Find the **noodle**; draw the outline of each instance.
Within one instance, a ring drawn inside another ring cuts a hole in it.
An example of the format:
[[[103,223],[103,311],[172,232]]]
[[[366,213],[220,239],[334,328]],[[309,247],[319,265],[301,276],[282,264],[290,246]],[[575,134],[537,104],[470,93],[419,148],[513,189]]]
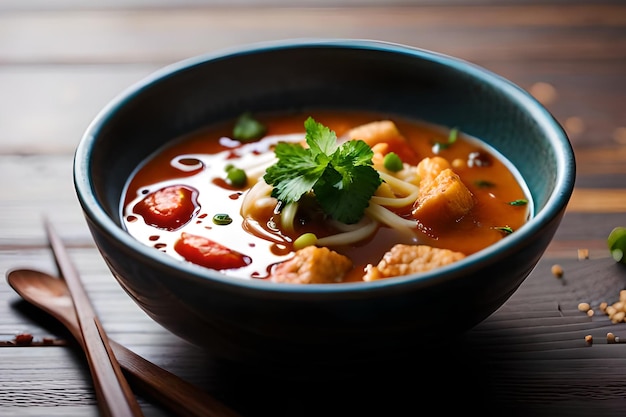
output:
[[[333,235],[317,239],[316,246],[340,246],[352,244],[367,238],[376,231],[379,225],[377,222],[370,219],[364,226],[354,230]]]
[[[294,232],[294,221],[299,205],[297,202],[293,202],[286,205],[282,210],[280,216],[281,225],[286,231],[290,232]]]
[[[257,201],[262,201],[263,199],[270,198],[272,190],[272,187],[266,183],[262,179],[258,179],[260,180],[252,187],[249,190],[245,195],[241,207],[241,214],[243,218],[252,217],[252,208],[256,205]]]
[[[274,157],[268,161],[254,161],[259,163],[248,167],[240,167],[244,169],[249,180],[256,182],[260,181],[260,179],[265,173],[268,167],[272,165],[277,161]]]
[[[393,188],[399,189],[402,193],[410,194],[420,189],[414,184],[400,179],[392,175],[390,175],[382,171],[377,171],[382,179]]]
[[[338,233],[320,238],[315,243],[319,246],[338,246],[349,245],[365,239],[372,235],[381,224],[399,230],[416,229],[417,221],[403,218],[386,207],[403,207],[413,204],[417,199],[420,187],[383,172],[379,172],[380,176],[390,187],[394,194],[408,194],[403,197],[393,197],[373,196],[370,201],[370,205],[365,211],[367,216],[357,224],[347,225],[333,220],[329,220]],[[253,209],[278,203],[275,198],[271,197],[272,187],[263,180],[262,175],[273,160],[272,161],[248,165],[248,175],[259,179],[255,185],[250,188],[242,203],[241,213],[244,218],[252,219]],[[287,233],[294,233],[294,223],[299,207],[299,203],[295,202],[284,206],[280,213],[280,226]]]
[[[375,196],[371,197],[370,202],[378,205],[392,207],[404,207],[412,204],[416,201],[419,194],[419,190],[415,190],[414,192],[410,194],[405,197],[387,197]]]
[[[392,228],[399,230],[413,229],[417,227],[417,221],[403,218],[390,210],[378,204],[370,204],[365,211],[368,216]]]

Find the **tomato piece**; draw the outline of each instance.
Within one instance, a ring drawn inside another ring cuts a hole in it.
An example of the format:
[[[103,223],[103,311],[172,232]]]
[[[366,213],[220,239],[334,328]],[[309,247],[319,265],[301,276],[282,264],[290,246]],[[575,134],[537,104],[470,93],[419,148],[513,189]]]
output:
[[[239,268],[248,265],[251,261],[250,257],[228,248],[205,237],[183,232],[179,240],[178,239],[174,246],[175,251],[188,261],[205,267],[218,270]]]
[[[175,185],[162,188],[149,194],[142,200],[133,207],[133,212],[142,216],[147,224],[162,229],[171,231],[179,228],[188,223],[193,217],[200,207],[197,201],[198,192],[193,188],[181,185]]]

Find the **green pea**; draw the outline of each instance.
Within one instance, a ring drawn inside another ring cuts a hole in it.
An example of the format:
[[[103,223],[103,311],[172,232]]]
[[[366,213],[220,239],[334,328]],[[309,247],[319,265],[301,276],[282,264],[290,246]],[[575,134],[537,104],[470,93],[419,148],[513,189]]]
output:
[[[311,233],[304,233],[295,240],[293,244],[294,249],[297,250],[301,249],[305,247],[315,245],[317,241],[317,237],[315,234]]]
[[[261,123],[252,117],[250,113],[246,112],[238,118],[233,129],[233,138],[239,141],[247,142],[259,139],[265,134],[267,130],[266,126]]]
[[[394,152],[390,152],[384,156],[383,163],[384,167],[388,170],[392,172],[397,172],[403,169],[403,163],[400,157]]]
[[[617,262],[626,263],[626,227],[615,227],[610,233],[607,240],[608,247],[614,260]]]
[[[244,187],[247,183],[247,174],[243,169],[231,167],[227,172],[227,176],[226,180],[231,186],[239,188]]]
[[[213,216],[213,223],[217,225],[226,225],[231,224],[233,220],[228,214],[222,213],[218,213]]]

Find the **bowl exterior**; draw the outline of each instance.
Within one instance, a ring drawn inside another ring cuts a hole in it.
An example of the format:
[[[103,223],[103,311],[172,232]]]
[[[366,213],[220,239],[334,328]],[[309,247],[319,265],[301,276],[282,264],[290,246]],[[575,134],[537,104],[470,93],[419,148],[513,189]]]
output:
[[[88,129],[75,153],[74,178],[77,194],[96,245],[122,288],[157,322],[174,333],[222,357],[238,361],[277,364],[302,362],[326,364],[363,360],[437,341],[445,333],[467,330],[489,316],[511,296],[536,265],[556,231],[573,189],[575,165],[572,149],[561,127],[542,106],[515,85],[475,65],[443,55],[406,46],[369,41],[291,41],[251,46],[195,58],[168,67],[127,90],[102,111]],[[303,110],[310,108],[344,108],[380,111],[458,128],[489,143],[515,164],[528,184],[535,210],[533,220],[501,242],[456,264],[430,273],[368,283],[298,286],[227,278],[213,271],[176,261],[134,240],[121,227],[120,200],[126,180],[141,161],[169,140],[225,118],[233,118],[244,111]]]
[[[528,241],[514,253],[448,275],[446,281],[431,285],[407,282],[370,291],[344,291],[337,293],[307,291],[297,294],[242,289],[210,280],[199,283],[190,279],[184,271],[150,262],[91,223],[91,228],[96,242],[114,275],[123,288],[150,317],[175,334],[206,349],[219,357],[238,362],[261,364],[271,367],[280,367],[286,364],[322,367],[387,358],[389,354],[407,354],[444,343],[451,334],[457,336],[480,322],[496,310],[510,297],[531,271],[550,241],[559,221],[558,217],[552,220],[543,233]]]

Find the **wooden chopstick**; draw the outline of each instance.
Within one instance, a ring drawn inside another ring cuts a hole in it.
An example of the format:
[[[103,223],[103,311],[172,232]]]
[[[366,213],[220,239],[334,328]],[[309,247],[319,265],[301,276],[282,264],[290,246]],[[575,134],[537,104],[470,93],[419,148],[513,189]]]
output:
[[[56,262],[62,276],[66,281],[75,305],[76,314],[84,340],[85,351],[92,376],[101,411],[108,417],[118,417],[143,416],[143,413],[125,377],[109,343],[108,338],[99,320],[77,272],[61,239],[50,222],[44,217],[44,222],[49,242],[55,257]]]
[[[120,344],[110,340],[113,350],[131,385],[140,392],[155,399],[174,414],[183,417],[241,417],[238,413],[199,388],[149,361]]]

